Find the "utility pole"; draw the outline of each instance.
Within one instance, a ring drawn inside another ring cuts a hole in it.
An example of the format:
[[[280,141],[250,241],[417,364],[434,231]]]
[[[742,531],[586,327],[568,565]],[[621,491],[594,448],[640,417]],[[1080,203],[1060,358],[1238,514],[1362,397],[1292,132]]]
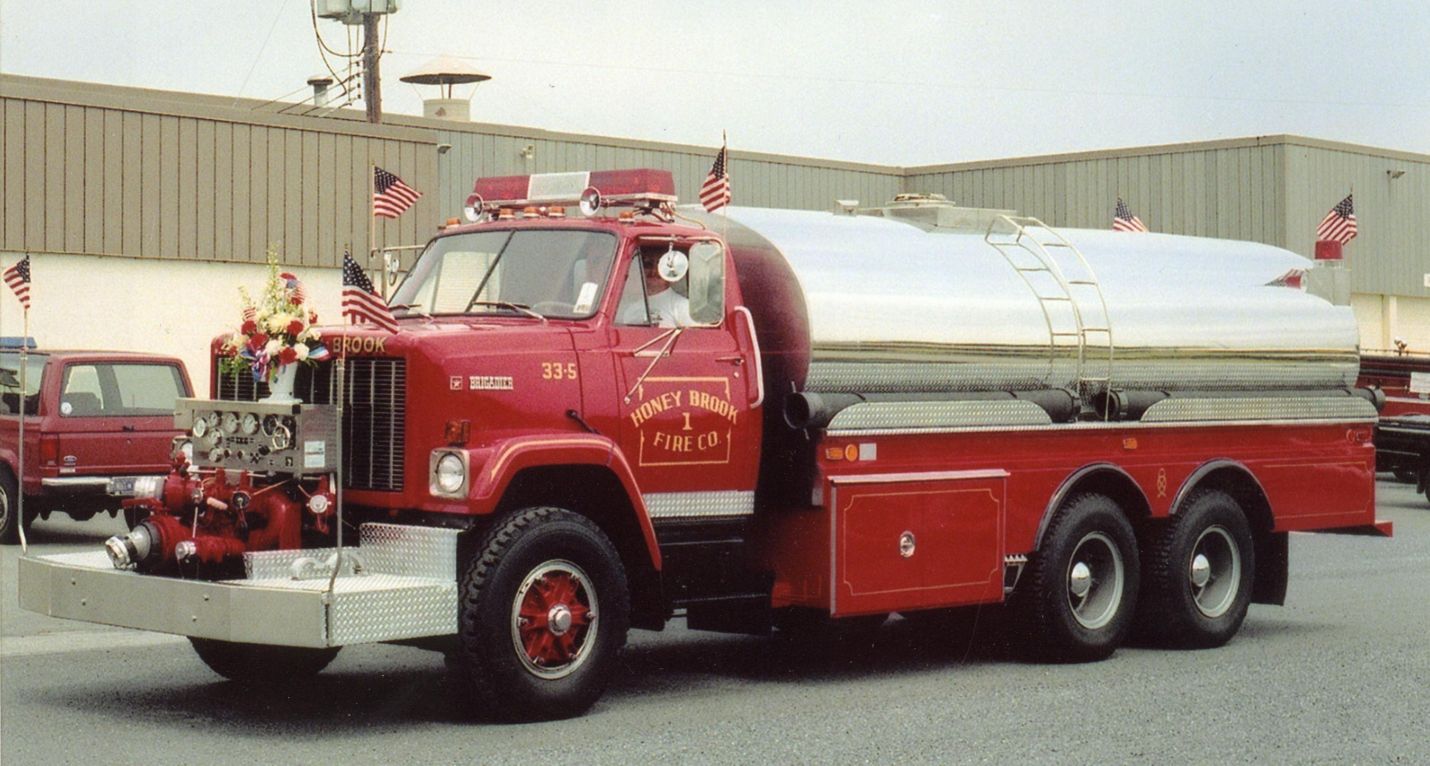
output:
[[[364,77],[363,88],[367,121],[376,124],[381,122],[381,99],[379,73],[380,46],[378,24],[379,13],[363,13],[364,40],[362,60]]]

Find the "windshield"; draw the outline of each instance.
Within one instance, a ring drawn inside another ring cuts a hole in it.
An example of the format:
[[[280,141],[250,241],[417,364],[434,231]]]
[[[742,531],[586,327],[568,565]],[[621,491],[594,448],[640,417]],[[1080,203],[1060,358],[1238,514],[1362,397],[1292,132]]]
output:
[[[616,246],[616,237],[611,233],[575,230],[479,231],[439,238],[431,243],[391,300],[394,309],[433,315],[448,314],[538,313],[544,316],[562,318],[584,318],[593,314],[604,292]]]

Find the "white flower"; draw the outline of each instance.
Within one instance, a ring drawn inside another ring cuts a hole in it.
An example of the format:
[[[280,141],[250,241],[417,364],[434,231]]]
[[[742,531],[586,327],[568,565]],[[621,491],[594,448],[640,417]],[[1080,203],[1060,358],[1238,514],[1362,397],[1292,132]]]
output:
[[[303,343],[298,343],[293,346],[296,356],[296,361],[303,361],[307,359],[309,355],[309,347]]]
[[[282,342],[276,339],[270,339],[267,343],[264,350],[266,355],[272,357],[276,357],[281,351],[283,347]]]
[[[268,318],[266,324],[270,333],[284,333],[291,322],[298,318],[294,315],[282,312],[278,312]]]

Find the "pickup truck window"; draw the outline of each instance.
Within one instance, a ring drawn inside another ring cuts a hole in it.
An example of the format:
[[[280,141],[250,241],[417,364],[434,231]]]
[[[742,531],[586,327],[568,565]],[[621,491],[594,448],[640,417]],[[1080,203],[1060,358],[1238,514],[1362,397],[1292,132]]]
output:
[[[0,354],[0,415],[13,415],[18,413],[21,394],[20,356],[17,352]],[[38,413],[39,392],[43,374],[48,358],[46,354],[28,354],[26,360],[26,375],[24,397],[26,414],[33,415]]]
[[[521,314],[533,311],[545,317],[580,318],[591,316],[599,304],[614,256],[616,238],[609,233],[577,230],[496,230],[454,235],[436,239],[422,255],[391,300],[394,308],[431,315],[452,314]]]
[[[186,395],[178,368],[170,365],[152,364],[99,363],[95,364],[72,364],[66,367],[59,404],[60,414],[65,417],[123,416],[155,416],[172,414],[177,398]]]

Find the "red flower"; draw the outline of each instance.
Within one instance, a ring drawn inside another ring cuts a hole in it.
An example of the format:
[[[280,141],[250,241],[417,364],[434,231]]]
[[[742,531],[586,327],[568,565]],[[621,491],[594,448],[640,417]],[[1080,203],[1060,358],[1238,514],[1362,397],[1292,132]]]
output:
[[[289,323],[286,329],[288,335],[296,337],[303,331],[304,327],[303,323],[299,320],[295,319]]]
[[[309,324],[317,324],[318,320],[318,316],[315,311],[309,311]]]
[[[268,342],[268,336],[262,333],[251,336],[249,343],[250,348],[257,349],[262,349]]]
[[[297,354],[294,348],[290,347],[284,347],[280,352],[278,356],[279,363],[288,364],[297,360]]]
[[[241,333],[244,335],[251,335],[256,332],[257,328],[256,320],[249,319],[244,321],[241,327]]]

